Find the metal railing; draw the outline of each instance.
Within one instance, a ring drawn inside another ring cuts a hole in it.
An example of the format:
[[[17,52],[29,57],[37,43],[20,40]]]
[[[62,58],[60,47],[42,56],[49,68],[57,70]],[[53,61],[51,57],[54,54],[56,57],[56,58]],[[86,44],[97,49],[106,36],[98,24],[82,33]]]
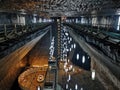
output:
[[[33,31],[41,27],[42,26],[46,25],[46,23],[41,23],[37,24],[33,24],[23,25],[18,24],[20,25],[16,24],[4,24],[2,25],[1,23],[0,28],[0,42],[3,42],[7,40],[12,39],[19,36],[23,35],[25,33]]]
[[[90,25],[90,27],[88,26],[76,24],[64,24],[72,28],[80,35],[82,36],[80,37],[83,37],[86,42],[91,44],[98,48],[100,48],[100,49],[104,54],[112,59],[112,62],[117,63],[115,64],[120,65],[120,33],[113,32],[101,29],[98,31],[96,30],[98,29],[93,28],[92,29]]]

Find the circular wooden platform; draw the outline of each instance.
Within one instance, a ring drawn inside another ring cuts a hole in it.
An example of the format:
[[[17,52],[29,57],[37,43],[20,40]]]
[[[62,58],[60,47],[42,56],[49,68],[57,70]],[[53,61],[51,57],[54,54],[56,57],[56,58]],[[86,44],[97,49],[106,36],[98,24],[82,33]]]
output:
[[[46,74],[47,68],[43,67],[33,67],[35,68],[30,68],[23,72],[18,78],[18,82],[22,90],[37,90],[38,85],[39,86],[43,87],[44,83],[45,76]]]

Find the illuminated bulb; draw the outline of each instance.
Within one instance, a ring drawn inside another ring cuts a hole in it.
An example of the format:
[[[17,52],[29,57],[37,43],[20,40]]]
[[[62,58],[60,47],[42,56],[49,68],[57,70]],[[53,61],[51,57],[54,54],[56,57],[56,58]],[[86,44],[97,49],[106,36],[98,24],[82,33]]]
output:
[[[83,56],[82,59],[82,63],[85,63],[85,56]]]
[[[70,44],[70,41],[67,42]]]
[[[69,73],[68,80],[71,80],[71,75]]]
[[[67,53],[69,50],[70,49],[66,49]]]
[[[64,34],[67,36],[70,34],[66,33]]]
[[[53,68],[51,67],[53,66],[49,66],[49,69]]]
[[[65,72],[68,72],[68,69],[65,69]]]
[[[67,64],[67,62],[65,62],[64,66],[68,65]]]
[[[70,38],[70,41],[72,41],[72,38]]]
[[[67,79],[67,82],[69,82],[69,79]]]
[[[78,88],[78,85],[76,83],[75,88],[75,90],[79,89]]]
[[[69,68],[71,70],[73,67],[71,64]]]
[[[66,84],[66,89],[68,89],[68,84]]]
[[[95,70],[92,70],[92,80],[95,80]]]
[[[69,40],[69,36],[67,39]]]
[[[41,90],[40,86],[38,86],[37,90]]]
[[[74,44],[74,50],[76,48],[76,44]]]
[[[79,60],[79,54],[77,54],[76,59]]]
[[[70,62],[69,58],[68,61],[69,62]]]

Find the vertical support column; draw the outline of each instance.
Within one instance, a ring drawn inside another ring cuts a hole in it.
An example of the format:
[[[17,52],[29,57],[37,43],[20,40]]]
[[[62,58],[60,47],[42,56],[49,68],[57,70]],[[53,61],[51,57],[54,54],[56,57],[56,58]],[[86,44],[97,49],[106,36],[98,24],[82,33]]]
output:
[[[61,34],[61,19],[59,18],[57,18],[57,56],[56,60],[57,58],[56,66],[55,79],[55,81],[56,85],[55,90],[57,90],[58,86],[57,84],[58,82],[58,65],[59,67],[58,63],[61,55],[59,54],[61,54],[60,50],[61,50],[60,46],[61,47],[60,41],[61,42],[60,38]]]
[[[60,51],[61,47],[60,49],[61,45],[60,43],[61,39],[60,41],[61,31],[61,19],[57,19],[58,30],[57,28],[58,32],[57,30],[58,34],[57,33],[58,37],[57,35],[58,39],[58,46],[57,50],[58,54],[59,55],[57,55],[59,59],[60,55]]]
[[[14,26],[14,33],[17,34],[16,23]]]
[[[54,86],[54,90],[57,90],[57,60],[58,62],[57,53],[57,45],[58,47],[57,43],[58,39],[57,41],[57,35],[58,37],[57,32],[58,34],[57,30],[58,26],[57,28],[57,18],[53,18],[54,20],[53,24],[52,25],[52,35],[55,36],[55,53],[54,54],[56,59],[56,63],[54,64],[56,64],[56,68],[54,70],[54,75],[55,73],[54,78],[55,81],[53,82],[55,83]]]
[[[7,38],[7,31],[6,24],[4,24],[4,29],[5,41]]]

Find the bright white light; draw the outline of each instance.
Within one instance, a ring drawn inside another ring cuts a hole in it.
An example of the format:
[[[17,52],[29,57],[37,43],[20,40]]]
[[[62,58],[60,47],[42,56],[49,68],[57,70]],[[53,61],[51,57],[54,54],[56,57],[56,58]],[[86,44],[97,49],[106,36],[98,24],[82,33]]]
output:
[[[78,18],[76,18],[76,23],[78,23]]]
[[[42,22],[42,18],[39,18],[39,22],[41,23]]]
[[[75,88],[75,90],[79,89],[78,88],[78,85],[76,83]]]
[[[67,82],[69,82],[69,79],[67,79]]]
[[[37,90],[41,90],[40,86],[38,86]]]
[[[74,50],[76,48],[76,44],[74,42]]]
[[[70,62],[69,58],[68,61],[69,62]]]
[[[68,72],[68,69],[65,69],[65,72]]]
[[[68,80],[71,80],[71,75],[69,73]]]
[[[50,20],[49,18],[49,22],[52,22],[51,18]]]
[[[71,87],[70,90],[72,90]]]
[[[66,33],[64,34],[67,36],[70,34]]]
[[[74,66],[70,65],[69,69],[70,71],[73,67]]]
[[[118,23],[117,30],[119,30],[120,28],[120,17],[119,15]]]
[[[49,66],[49,69],[53,68],[51,67],[53,66]]]
[[[57,23],[58,22],[61,20],[57,19]]]
[[[72,50],[70,47],[70,52]]]
[[[70,44],[70,41],[67,42]]]
[[[80,89],[83,90],[83,88]]]
[[[82,58],[82,62],[84,65],[85,61],[85,56],[83,56]]]
[[[66,66],[68,63],[66,61],[64,65]]]
[[[72,41],[72,38],[70,38],[70,41]]]
[[[43,22],[47,22],[47,19],[43,19]]]
[[[67,52],[69,52],[69,49],[67,49]]]
[[[95,70],[92,70],[92,80],[95,80]]]
[[[68,89],[68,84],[66,84],[66,89]]]
[[[76,59],[79,60],[79,54],[77,54]]]
[[[69,40],[71,38],[68,37],[67,39]]]

